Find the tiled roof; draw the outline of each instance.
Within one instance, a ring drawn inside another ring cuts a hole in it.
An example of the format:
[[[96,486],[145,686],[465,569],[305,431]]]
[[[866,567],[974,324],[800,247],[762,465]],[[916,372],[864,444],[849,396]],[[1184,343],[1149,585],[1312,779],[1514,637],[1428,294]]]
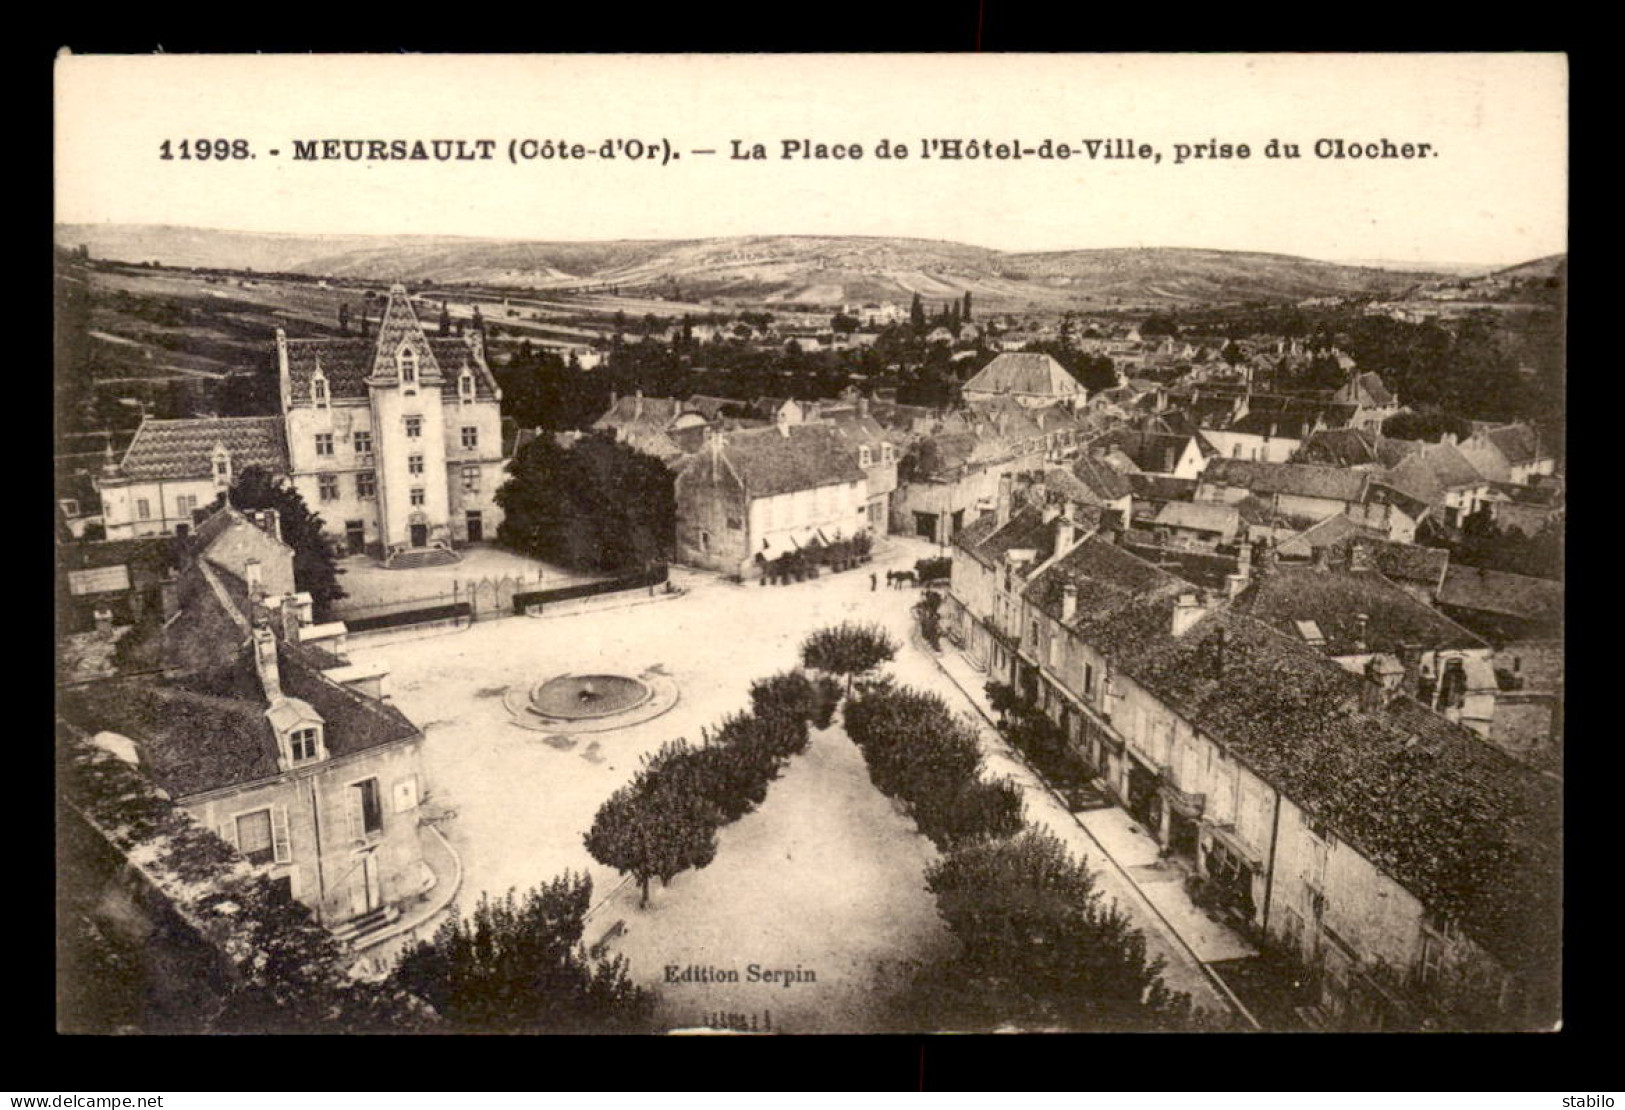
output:
[[[998,356],[963,385],[964,392],[1014,393],[1058,397],[1068,397],[1083,393],[1083,387],[1052,357],[1043,353],[1007,352]]]
[[[787,427],[788,435],[776,428],[755,429],[730,433],[723,440],[722,453],[744,484],[749,497],[769,496],[865,479],[865,474],[858,464],[856,450],[836,428],[804,424]]]
[[[1370,430],[1361,428],[1335,428],[1314,433],[1300,447],[1293,461],[1314,464],[1341,466],[1395,466],[1408,455],[1420,450],[1424,444],[1379,436]]]
[[[1326,653],[1335,656],[1369,652],[1394,653],[1404,644],[1413,644],[1424,650],[1474,650],[1489,647],[1482,639],[1392,583],[1375,571],[1353,571],[1278,564],[1271,573],[1258,575],[1234,602],[1235,608],[1290,636],[1298,622],[1313,621],[1323,633]],[[1358,625],[1361,614],[1366,618],[1363,636]]]
[[[1034,566],[1042,563],[1054,554],[1058,518],[1045,521],[1043,511],[1030,506],[1023,506],[1014,510],[1003,526],[995,525],[993,518],[980,520],[960,531],[958,544],[985,565],[994,566],[1002,562],[1006,553],[1013,550],[1032,550],[1036,552]]]
[[[1338,514],[1329,517],[1313,525],[1302,532],[1280,542],[1276,551],[1283,558],[1309,558],[1320,548],[1329,548],[1352,537],[1370,537],[1375,534],[1358,524],[1346,515]]]
[[[1073,461],[1070,467],[1070,474],[1078,480],[1098,502],[1104,503],[1115,501],[1132,494],[1133,490],[1130,478],[1092,456],[1084,455]]]
[[[651,431],[664,431],[686,407],[683,402],[673,398],[645,396],[623,396],[616,399],[608,411],[594,422],[593,427],[600,429],[624,429],[639,426]]]
[[[1233,535],[1241,526],[1240,516],[1232,506],[1211,502],[1169,501],[1162,505],[1153,521],[1155,525],[1188,530],[1222,534],[1227,537]]]
[[[1535,429],[1526,422],[1493,428],[1486,433],[1487,438],[1498,448],[1511,465],[1524,465],[1549,456],[1551,452],[1542,450]]]
[[[1197,479],[1181,479],[1165,475],[1136,473],[1124,475],[1136,500],[1156,501],[1193,500],[1198,483]]]
[[[1354,849],[1514,969],[1550,957],[1558,932],[1562,786],[1522,766],[1498,749],[1404,696],[1371,713],[1358,708],[1363,679],[1258,621],[1222,610],[1207,617],[1178,640],[1166,638],[1124,668],[1313,816],[1324,821]],[[1219,632],[1224,632],[1221,668],[1216,666]]]
[[[1193,592],[1192,583],[1165,571],[1099,535],[1091,535],[1036,576],[1023,592],[1026,600],[1054,619],[1060,620],[1065,585],[1071,584],[1078,592],[1074,618],[1068,624],[1080,638],[1117,663],[1170,635],[1173,603],[1178,596]]]
[[[1090,453],[1101,454],[1113,448],[1120,450],[1142,471],[1167,472],[1177,465],[1186,452],[1188,444],[1195,440],[1204,455],[1215,454],[1213,447],[1199,436],[1138,432],[1127,429],[1116,429],[1098,437],[1089,444]]]
[[[1531,620],[1558,622],[1562,619],[1564,588],[1561,582],[1459,565],[1451,565],[1446,572],[1437,600],[1442,605]]]
[[[1201,479],[1201,484],[1246,489],[1260,495],[1278,494],[1360,503],[1364,501],[1370,476],[1363,472],[1301,464],[1260,462],[1249,460],[1220,458],[1210,462]]]
[[[1229,577],[1238,571],[1239,562],[1236,557],[1187,547],[1165,547],[1150,543],[1137,542],[1137,533],[1130,532],[1123,537],[1122,544],[1125,550],[1148,563],[1191,584],[1215,591],[1227,589]]]
[[[218,443],[230,454],[234,474],[249,466],[258,466],[275,473],[287,473],[288,463],[281,417],[239,417],[162,420],[144,419],[125,454],[120,470],[125,477],[140,480],[208,479],[212,474],[213,449]]]
[[[260,688],[250,646],[227,655],[231,666],[204,679],[190,678],[163,684],[130,680],[89,686],[69,699],[69,713],[83,723],[127,735],[138,743],[144,769],[173,796],[181,797],[265,779],[278,774],[276,736],[264,713],[270,707]],[[337,757],[418,735],[419,731],[399,710],[331,682],[320,674],[320,664],[299,647],[278,642],[278,668],[283,694],[308,703],[324,721],[324,741],[330,756]]]

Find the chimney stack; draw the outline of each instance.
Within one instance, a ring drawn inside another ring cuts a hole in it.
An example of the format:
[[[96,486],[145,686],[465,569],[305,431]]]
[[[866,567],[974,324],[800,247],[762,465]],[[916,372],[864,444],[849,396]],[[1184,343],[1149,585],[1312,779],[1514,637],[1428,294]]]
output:
[[[640,387],[636,392],[635,397],[633,420],[641,420],[643,409],[643,393]]]
[[[297,596],[291,594],[284,596],[281,600],[280,608],[283,636],[288,642],[296,644],[300,642],[300,630],[302,626],[300,606]]]
[[[998,490],[995,513],[996,526],[1002,526],[1009,521],[1012,509],[1013,489],[1013,478],[1011,474],[1005,473],[1000,475],[998,482]]]
[[[1074,583],[1068,582],[1062,586],[1062,622],[1069,622],[1075,617],[1077,605],[1077,588]]]
[[[861,418],[867,418],[869,415],[869,398],[860,394],[856,400],[857,415]]]
[[[1077,542],[1077,526],[1074,518],[1072,501],[1068,500],[1063,503],[1057,525],[1055,555],[1060,556],[1071,550]]]
[[[1364,613],[1357,613],[1355,617],[1355,626],[1353,647],[1356,652],[1364,652],[1367,647],[1367,633],[1369,621],[1369,616]]]
[[[1178,596],[1173,610],[1171,632],[1174,637],[1180,637],[1204,615],[1204,610],[1198,596],[1192,592]]]
[[[1217,629],[1210,644],[1212,677],[1216,681],[1223,681],[1226,659],[1226,631],[1222,627]]]
[[[270,628],[263,626],[256,626],[252,632],[256,668],[266,699],[270,702],[275,702],[283,696],[280,684],[276,639]]]
[[[113,620],[113,614],[110,608],[104,606],[95,608],[93,616],[96,634],[103,638],[111,638],[114,629]]]

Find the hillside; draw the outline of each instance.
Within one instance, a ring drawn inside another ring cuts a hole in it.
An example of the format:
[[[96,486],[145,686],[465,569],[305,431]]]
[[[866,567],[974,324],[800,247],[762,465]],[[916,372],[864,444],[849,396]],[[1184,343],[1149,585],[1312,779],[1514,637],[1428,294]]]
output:
[[[88,246],[93,257],[126,261],[155,260],[167,266],[286,271],[350,280],[475,285],[520,289],[616,285],[628,290],[680,291],[685,299],[720,298],[737,301],[829,304],[870,301],[947,300],[970,292],[984,308],[1059,310],[1254,301],[1293,301],[1316,296],[1392,294],[1434,274],[1355,266],[1270,254],[1172,248],[1007,252],[946,241],[848,236],[754,236],[717,239],[584,242],[513,241],[423,236],[382,237],[273,235],[158,226],[68,225],[57,228],[58,244]]]
[[[1532,279],[1543,280],[1553,278],[1566,279],[1566,254],[1558,254],[1529,261],[1497,271],[1491,276],[1508,279]]]

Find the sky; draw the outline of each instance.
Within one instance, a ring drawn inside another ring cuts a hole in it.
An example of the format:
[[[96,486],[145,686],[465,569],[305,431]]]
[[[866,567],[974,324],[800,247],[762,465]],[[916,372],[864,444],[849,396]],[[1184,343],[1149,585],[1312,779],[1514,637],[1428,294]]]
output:
[[[1274,252],[1326,259],[1502,265],[1567,250],[1567,61],[1560,55],[953,55],[335,56],[63,56],[56,64],[56,222],[159,224],[298,234],[432,234],[555,241],[800,234],[901,236],[951,240],[1007,250],[1174,246]],[[492,141],[493,159],[469,161],[295,161],[294,143],[327,139]],[[1081,151],[1086,140],[1125,140],[1163,159],[921,159],[922,141],[958,138],[1037,150],[1045,140]],[[678,160],[508,159],[512,141],[580,143],[593,150],[616,138],[669,143]],[[1428,157],[1374,159],[1316,157],[1319,140],[1429,144]],[[783,140],[861,146],[859,160],[781,158]],[[240,140],[252,158],[182,159],[180,142]],[[764,145],[765,161],[730,158],[733,142]],[[1298,144],[1299,159],[1265,157],[1269,140]],[[908,160],[875,156],[882,139],[908,147]],[[1194,157],[1201,143],[1231,157]],[[1175,165],[1179,144],[1193,155]]]

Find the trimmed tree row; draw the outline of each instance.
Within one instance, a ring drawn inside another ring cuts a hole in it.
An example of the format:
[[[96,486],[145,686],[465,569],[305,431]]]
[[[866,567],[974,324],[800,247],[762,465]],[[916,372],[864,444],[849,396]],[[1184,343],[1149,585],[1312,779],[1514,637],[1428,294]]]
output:
[[[615,792],[600,808],[584,843],[595,860],[636,878],[641,887],[640,908],[648,904],[650,880],[658,877],[664,886],[681,871],[706,867],[715,856],[717,829],[750,813],[765,799],[768,784],[779,776],[789,759],[806,749],[810,726],[828,727],[840,694],[838,685],[795,670],[755,682],[751,689],[752,711],[728,717],[714,730],[702,730],[702,743],[696,747],[684,739],[670,741],[645,758],[631,783]]]
[[[861,750],[876,788],[901,802],[920,830],[944,855],[927,871],[927,884],[960,947],[956,955],[924,968],[903,1000],[900,1017],[907,1028],[1137,1030],[1189,1028],[1191,1018],[1190,997],[1170,991],[1162,980],[1163,960],[1148,958],[1145,937],[1116,905],[1105,900],[1085,862],[1074,858],[1058,837],[1025,823],[1021,793],[1009,780],[986,781],[976,730],[935,694],[895,685],[884,679],[863,684],[847,698],[843,714],[845,730]]]

